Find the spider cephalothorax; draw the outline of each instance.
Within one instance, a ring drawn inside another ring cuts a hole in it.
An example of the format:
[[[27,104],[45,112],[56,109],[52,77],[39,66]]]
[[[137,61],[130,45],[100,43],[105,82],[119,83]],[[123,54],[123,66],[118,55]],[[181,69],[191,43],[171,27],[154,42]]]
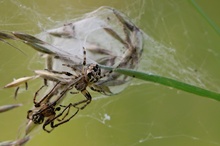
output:
[[[99,64],[89,64],[85,71],[86,73],[86,80],[87,78],[88,82],[93,83],[97,82],[100,78],[101,76],[101,70],[98,65]]]
[[[90,64],[84,68],[82,74],[80,74],[82,75],[75,77],[79,80],[74,83],[75,85],[76,90],[81,91],[85,90],[87,86],[88,86],[98,81],[101,77],[101,70],[97,64]]]
[[[44,115],[41,113],[36,113],[32,115],[32,119],[31,119],[34,123],[35,124],[42,124],[44,121]],[[30,110],[30,112],[31,112],[31,111]],[[28,113],[29,113],[29,112],[28,111]]]

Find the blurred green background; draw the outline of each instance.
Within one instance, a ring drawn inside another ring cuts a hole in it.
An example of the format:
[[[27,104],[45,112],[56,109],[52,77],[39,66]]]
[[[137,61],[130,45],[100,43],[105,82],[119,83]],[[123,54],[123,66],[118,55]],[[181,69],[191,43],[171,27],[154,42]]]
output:
[[[131,18],[153,41],[145,40],[145,45],[140,70],[174,78],[189,83],[193,83],[198,86],[218,92],[220,84],[220,57],[220,46],[219,35],[210,25],[198,12],[190,1],[182,0],[122,0],[119,2],[116,0],[109,1],[105,0],[55,0],[52,2],[40,0],[36,1],[32,0],[0,0],[0,30],[19,31],[32,34],[36,34],[55,25],[80,16],[85,13],[92,11],[104,5],[113,7],[123,12]],[[157,146],[161,145],[166,146],[174,145],[183,146],[213,146],[220,145],[220,104],[219,102],[180,91],[156,84],[143,82],[138,80],[133,80],[132,85],[127,88],[120,94],[105,98],[99,98],[100,94],[92,93],[94,100],[87,108],[79,113],[76,118],[56,129],[50,134],[43,131],[40,126],[32,135],[31,141],[27,143],[27,146],[52,145],[57,146],[64,145],[99,146],[103,145],[110,146],[137,146],[147,145],[152,146]],[[0,47],[1,51],[0,56],[1,62],[0,67],[1,87],[10,82],[15,78],[32,75],[34,69],[42,69],[44,64],[42,59],[40,61],[35,51],[24,45],[18,42],[13,44],[24,51],[28,55],[26,56],[13,48],[1,42]],[[32,105],[32,100],[34,93],[40,86],[40,82],[29,82],[29,90],[20,94],[17,100],[13,99],[14,89],[0,89],[0,105],[16,103],[24,103],[23,107],[4,113],[0,114],[0,141],[11,140],[16,138],[19,134],[19,129],[24,127],[26,119],[26,113]],[[220,1],[216,0],[197,0],[196,2],[213,22],[220,26],[219,11]],[[110,121],[107,117],[110,116]]]

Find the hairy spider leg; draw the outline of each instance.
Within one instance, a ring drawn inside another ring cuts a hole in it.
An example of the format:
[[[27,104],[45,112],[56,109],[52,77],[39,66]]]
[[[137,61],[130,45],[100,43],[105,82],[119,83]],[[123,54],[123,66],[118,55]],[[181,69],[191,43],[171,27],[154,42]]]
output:
[[[74,76],[74,75],[68,72],[64,71],[57,71],[53,70],[45,69],[46,70],[53,73],[58,74],[63,74],[67,76]]]
[[[104,93],[105,92],[101,89],[96,88],[92,86],[90,86],[90,89],[96,92]]]
[[[87,73],[85,73],[86,69],[86,50],[83,46],[83,63],[82,72],[81,72],[83,76]]]
[[[86,50],[84,46],[83,49],[83,66],[86,66]]]
[[[81,65],[74,65],[66,64],[62,64],[62,65],[70,68],[76,73],[76,77],[77,75],[78,77],[82,75],[80,71],[79,72],[79,68],[76,68],[80,66]]]

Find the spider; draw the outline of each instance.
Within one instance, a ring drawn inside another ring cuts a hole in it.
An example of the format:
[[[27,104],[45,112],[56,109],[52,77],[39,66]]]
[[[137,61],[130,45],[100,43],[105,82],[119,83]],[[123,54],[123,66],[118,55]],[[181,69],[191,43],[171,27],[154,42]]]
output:
[[[90,87],[91,90],[102,93],[106,94],[106,92],[111,93],[111,91],[103,86],[100,86],[95,84],[96,82],[112,73],[112,70],[102,75],[101,74],[101,70],[98,64],[94,64],[92,63],[87,65],[86,62],[86,50],[83,46],[83,65],[81,68],[80,65],[72,65],[64,64],[62,65],[70,68],[77,74],[75,75],[69,72],[61,71],[63,72],[51,70],[45,69],[47,70],[36,70],[35,73],[41,77],[47,80],[47,79],[53,81],[59,81],[64,87],[63,93],[65,93],[73,88],[80,92],[84,95],[86,99],[78,102],[73,105],[75,106],[83,104],[85,104],[79,108],[82,110],[91,102],[92,98],[92,97],[86,88]],[[73,94],[79,93],[77,92],[70,92]]]
[[[37,90],[33,99],[33,104],[34,102],[35,109],[27,111],[27,119],[31,120],[35,123],[33,124],[41,124],[44,122],[43,126],[43,130],[49,133],[56,127],[63,124],[67,122],[71,119],[78,113],[79,109],[78,107],[75,107],[75,105],[71,103],[70,102],[67,106],[61,105],[60,105],[57,107],[56,107],[60,99],[64,96],[65,92],[61,92],[58,96],[57,99],[51,102],[48,100],[50,100],[52,96],[57,95],[57,91],[60,87],[61,85],[59,81],[49,92],[49,93],[44,96],[39,102],[36,102],[36,97],[38,94],[38,92],[45,86],[42,86],[38,91]],[[69,118],[65,119],[68,115],[71,107],[72,107],[76,108],[76,112],[71,116]],[[61,110],[62,106],[65,109],[57,115],[56,116],[56,112]],[[51,128],[50,130],[46,129],[47,124],[48,126],[49,124]],[[60,120],[59,118],[66,112],[66,113]],[[57,122],[59,123],[54,124],[55,120],[59,121]],[[43,119],[47,118],[47,120],[46,121]]]

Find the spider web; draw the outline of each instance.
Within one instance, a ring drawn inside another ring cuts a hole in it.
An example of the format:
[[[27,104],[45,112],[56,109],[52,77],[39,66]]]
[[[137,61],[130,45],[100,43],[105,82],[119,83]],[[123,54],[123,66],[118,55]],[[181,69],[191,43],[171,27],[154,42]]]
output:
[[[168,77],[211,90],[219,92],[219,59],[220,51],[216,48],[220,48],[219,37],[216,33],[205,20],[188,1],[178,1],[173,0],[163,1],[140,0],[107,1],[61,1],[57,0],[52,3],[43,1],[34,2],[36,1],[2,0],[0,4],[1,17],[0,30],[17,31],[32,34],[37,34],[52,27],[68,22],[73,19],[81,17],[85,13],[90,12],[101,6],[106,5],[116,8],[124,13],[140,28],[145,32],[144,37],[144,50],[140,64],[139,70],[146,72]],[[50,134],[43,132],[40,125],[38,130],[32,134],[33,138],[26,144],[31,146],[38,145],[59,145],[63,144],[68,145],[72,144],[77,145],[127,145],[131,146],[142,145],[196,145],[213,146],[220,145],[219,134],[219,125],[220,119],[217,112],[220,111],[219,102],[204,98],[156,84],[133,79],[130,86],[123,90],[120,94],[112,96],[104,96],[97,93],[91,92],[93,99],[92,103],[69,122],[56,129]],[[25,52],[26,56],[4,43],[0,43],[1,49],[1,63],[0,67],[1,83],[1,87],[16,78],[32,75],[34,69],[44,69],[44,61],[35,51],[24,45],[13,41],[13,45]],[[2,89],[0,93],[1,97],[0,104],[24,103],[23,107],[1,114],[1,120],[0,124],[1,128],[0,141],[15,139],[19,134],[19,128],[25,126],[26,117],[26,113],[33,104],[32,99],[35,92],[41,85],[42,81],[34,81],[29,83],[29,90],[20,93],[17,100],[13,99],[14,89]],[[204,2],[199,3],[207,14],[214,20],[219,23],[215,17],[216,12],[210,10]],[[212,7],[218,6],[213,2],[211,10],[217,10]],[[71,96],[67,96],[67,102],[71,100]]]

